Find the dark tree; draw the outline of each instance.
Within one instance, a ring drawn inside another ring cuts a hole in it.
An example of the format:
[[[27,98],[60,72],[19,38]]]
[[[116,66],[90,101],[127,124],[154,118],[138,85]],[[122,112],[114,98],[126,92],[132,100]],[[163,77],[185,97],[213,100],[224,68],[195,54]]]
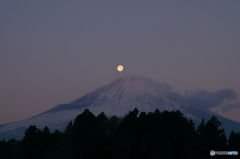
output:
[[[197,158],[195,159],[212,158],[209,154],[210,150],[223,151],[229,150],[240,152],[240,134],[232,131],[229,137],[228,144],[224,131],[221,127],[221,123],[214,116],[206,122],[203,119],[196,130],[193,121],[185,118],[180,111],[174,111],[170,112],[166,111],[161,112],[157,109],[153,112],[146,113],[138,111],[138,108],[131,111],[122,118],[114,116],[109,118],[102,112],[97,117],[87,109],[83,113],[77,116],[74,121],[68,124],[65,131],[61,132],[57,130],[51,133],[47,126],[42,131],[35,126],[31,126],[26,130],[25,135],[22,141],[17,141],[13,139],[8,141],[0,141],[0,158],[9,159],[21,158],[28,159],[101,159],[121,159],[125,158],[138,159],[153,159],[157,158],[166,159],[188,159]],[[238,156],[230,156],[237,158]]]
[[[8,141],[2,140],[4,141],[0,141],[0,159],[17,159],[15,158],[21,159],[21,150],[22,150],[21,146],[21,142],[20,141],[16,141],[14,138]]]
[[[104,149],[103,147],[105,136],[104,128],[100,127],[104,125],[105,115],[103,114],[98,117],[99,121],[98,122],[96,118],[87,108],[84,112],[76,117],[73,126],[73,131],[72,142],[74,149],[75,158],[87,158],[91,159],[96,158],[104,158],[103,154],[105,154],[100,150]]]
[[[114,157],[119,158],[136,158],[137,152],[136,153],[137,144],[136,146],[137,138],[136,140],[137,126],[137,116],[139,112],[136,108],[132,111],[131,111],[121,120],[116,132],[117,138],[117,145],[118,143],[117,151],[117,155]]]
[[[203,119],[202,121],[198,127],[197,131],[201,140],[199,143],[202,147],[202,152],[203,156],[208,157],[209,157],[209,153],[211,149],[212,150],[225,151],[227,148],[226,143],[227,145],[227,139],[225,134],[225,130],[220,128],[221,124],[222,125],[220,121],[219,122],[215,116],[213,116],[209,121],[205,123]]]
[[[26,130],[25,135],[22,141],[24,151],[23,152],[24,157],[27,159],[31,159],[39,157],[41,153],[42,145],[40,139],[40,137],[41,131],[35,126],[32,125]]]
[[[240,133],[236,133],[233,131],[232,131],[229,137],[228,144],[228,150],[231,151],[238,151],[239,154],[240,152]]]

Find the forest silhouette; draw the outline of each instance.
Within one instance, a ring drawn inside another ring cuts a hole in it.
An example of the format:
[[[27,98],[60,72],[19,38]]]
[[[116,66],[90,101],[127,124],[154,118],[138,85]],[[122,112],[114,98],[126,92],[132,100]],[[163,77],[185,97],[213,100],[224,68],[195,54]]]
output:
[[[96,116],[87,109],[83,113],[78,115],[73,122],[71,121],[62,132],[58,130],[51,132],[46,126],[42,131],[33,125],[28,127],[22,140],[18,141],[14,139],[6,141],[4,140],[0,141],[0,159],[192,159],[221,158],[239,158],[239,155],[235,156],[210,156],[210,150],[221,151],[236,151],[240,152],[240,133],[232,131],[228,139],[225,134],[225,130],[221,128],[221,124],[215,116],[207,121],[203,119],[197,127],[191,119],[186,119],[180,111],[166,111],[160,112],[158,109],[153,112],[146,113],[140,112],[136,108],[121,118],[115,116],[107,117],[103,112]]]

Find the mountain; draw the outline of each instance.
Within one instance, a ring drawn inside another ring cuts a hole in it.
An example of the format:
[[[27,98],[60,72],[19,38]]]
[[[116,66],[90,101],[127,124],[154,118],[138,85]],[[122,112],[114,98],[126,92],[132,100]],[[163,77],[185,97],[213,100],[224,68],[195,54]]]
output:
[[[80,98],[75,100],[68,104],[61,104],[56,106],[52,109],[25,120],[19,121],[13,123],[5,124],[0,126],[0,139],[13,137],[21,139],[27,127],[31,125],[36,125],[39,129],[47,126],[52,130],[58,129],[60,130],[64,130],[67,124],[87,108],[96,115],[103,112],[108,116],[122,116],[137,107],[141,111],[149,112],[158,109],[161,111],[165,110],[170,111],[180,110],[187,118],[191,118],[198,124],[203,117],[207,120],[214,115],[224,124],[228,134],[233,129],[240,132],[240,123],[232,121],[213,113],[190,102],[180,96],[169,90],[160,83],[154,81],[143,77],[122,77],[94,91],[87,94]]]

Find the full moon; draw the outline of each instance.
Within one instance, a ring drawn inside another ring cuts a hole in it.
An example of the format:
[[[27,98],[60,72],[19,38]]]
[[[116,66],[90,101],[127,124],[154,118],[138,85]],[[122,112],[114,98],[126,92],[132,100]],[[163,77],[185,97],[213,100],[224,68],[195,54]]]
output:
[[[123,71],[124,67],[121,65],[120,64],[117,68],[117,69],[119,72]]]

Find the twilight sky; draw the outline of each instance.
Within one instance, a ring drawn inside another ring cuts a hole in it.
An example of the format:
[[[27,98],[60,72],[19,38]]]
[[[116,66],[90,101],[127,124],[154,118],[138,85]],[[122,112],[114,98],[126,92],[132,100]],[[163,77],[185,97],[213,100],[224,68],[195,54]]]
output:
[[[167,83],[176,91],[188,99],[224,116],[240,122],[240,75],[239,71],[240,65],[240,0],[228,0],[177,1],[141,0],[91,0],[71,1],[61,0],[53,1],[43,0],[39,1],[13,0],[1,0],[0,5],[0,124],[22,120],[52,108],[58,104],[67,103],[83,95],[124,75],[141,75],[158,81]],[[120,64],[126,67],[122,73],[116,72],[116,66]]]

